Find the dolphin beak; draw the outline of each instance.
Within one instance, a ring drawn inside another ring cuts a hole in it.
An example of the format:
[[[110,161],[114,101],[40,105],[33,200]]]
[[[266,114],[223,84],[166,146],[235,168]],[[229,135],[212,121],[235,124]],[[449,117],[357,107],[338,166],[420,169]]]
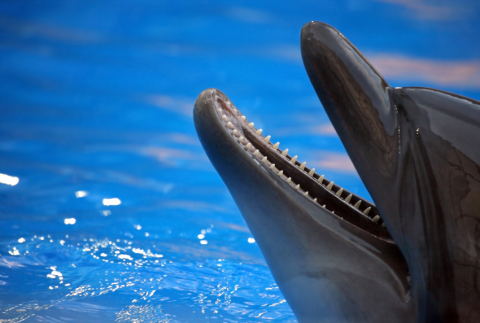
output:
[[[407,322],[412,316],[412,306],[409,302],[408,269],[403,257],[387,231],[378,223],[379,219],[375,206],[326,179],[289,154],[287,149],[280,150],[278,143],[273,143],[270,136],[266,136],[219,90],[209,89],[202,92],[197,99],[194,110],[194,121],[197,133],[208,157],[225,183],[255,239],[280,289],[300,322],[384,322],[386,317],[391,317],[390,322]]]
[[[398,153],[397,118],[395,107],[392,101],[392,89],[387,83],[362,55],[339,31],[328,25],[320,22],[310,22],[303,27],[301,33],[301,48],[303,61],[311,82],[331,121],[343,143],[359,174],[374,200],[378,205],[377,192],[383,190],[394,175],[396,167],[396,157]]]

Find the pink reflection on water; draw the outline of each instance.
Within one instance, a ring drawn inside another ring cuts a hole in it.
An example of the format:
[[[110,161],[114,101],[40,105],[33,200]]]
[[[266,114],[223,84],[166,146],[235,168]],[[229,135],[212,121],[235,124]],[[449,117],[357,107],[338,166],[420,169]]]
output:
[[[314,166],[320,169],[329,169],[337,171],[342,173],[357,174],[357,172],[353,164],[348,155],[339,153],[329,152],[322,152],[318,154],[319,158],[314,162]]]
[[[385,77],[413,80],[420,80],[439,85],[469,88],[480,88],[480,61],[464,61],[460,60],[454,61],[425,59],[408,57],[398,55],[380,54],[368,55],[369,60],[376,69]]]

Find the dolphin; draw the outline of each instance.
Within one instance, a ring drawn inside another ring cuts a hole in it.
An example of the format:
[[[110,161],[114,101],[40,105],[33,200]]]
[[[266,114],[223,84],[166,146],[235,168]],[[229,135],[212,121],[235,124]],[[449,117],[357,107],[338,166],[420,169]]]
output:
[[[392,88],[356,48],[335,28],[320,22],[309,22],[301,30],[301,48],[303,61],[311,83],[375,204],[340,187],[288,153],[288,149],[282,150],[236,107],[227,96],[217,89],[207,89],[198,96],[194,109],[194,121],[197,133],[207,155],[229,190],[258,245],[280,289],[299,322],[480,322],[480,147],[477,139],[480,132],[480,102],[458,95],[434,89],[413,87]]]

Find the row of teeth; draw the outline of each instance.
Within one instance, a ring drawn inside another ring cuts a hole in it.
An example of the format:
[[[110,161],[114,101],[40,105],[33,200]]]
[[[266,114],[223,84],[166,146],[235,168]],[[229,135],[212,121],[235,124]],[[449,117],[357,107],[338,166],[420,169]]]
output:
[[[228,117],[223,113],[222,109],[217,108],[217,110],[221,116],[221,119],[225,122],[228,129],[231,130],[232,135],[250,152],[260,160],[279,176],[294,187],[305,196],[313,200],[313,202],[318,203],[317,198],[313,198],[310,196],[308,191],[301,190],[300,185],[293,183],[291,177],[284,176],[283,171],[275,167],[275,164],[268,161],[267,157],[262,155],[246,138],[240,135],[240,133],[230,121]],[[259,137],[262,133],[262,129],[254,130],[254,122],[249,122],[248,127],[254,131]],[[326,188],[333,192],[334,181],[330,181]],[[344,189],[340,188],[335,194],[339,199],[342,196]],[[293,165],[297,166],[296,163],[298,156],[294,156],[289,160]],[[317,180],[319,184],[325,186],[322,181],[326,178],[322,174]],[[356,209],[360,211],[361,199],[352,206]],[[364,215],[368,216],[372,207],[368,207],[362,211]],[[379,215],[375,215],[372,219],[374,223],[378,223],[381,219]],[[352,195],[351,193],[343,200],[351,205],[350,202]],[[289,151],[288,147],[280,154],[286,158]],[[313,168],[307,173],[315,179],[314,175],[315,173],[315,168]],[[305,161],[298,167],[303,171],[305,171],[306,163]],[[270,143],[271,136],[269,135],[263,139],[266,143]],[[277,143],[271,145],[276,151],[280,144],[278,141]],[[246,123],[246,117],[242,115],[240,118]],[[235,112],[239,111],[234,108],[231,109]],[[321,206],[326,209],[326,204]],[[384,222],[381,226],[385,228]]]

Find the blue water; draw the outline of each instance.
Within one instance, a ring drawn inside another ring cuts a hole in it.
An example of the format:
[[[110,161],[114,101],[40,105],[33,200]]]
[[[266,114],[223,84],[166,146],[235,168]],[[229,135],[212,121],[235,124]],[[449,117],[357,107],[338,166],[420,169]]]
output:
[[[393,86],[417,85],[436,87],[480,99],[480,78],[479,5],[474,1],[427,2],[391,1],[278,1],[274,2],[194,1],[1,1],[0,5],[0,175],[0,198],[0,322],[257,322],[262,321],[297,322],[278,289],[261,254],[227,190],[209,162],[195,134],[191,113],[196,96],[210,86],[222,89],[247,116],[276,140],[339,184],[363,196],[368,195],[315,96],[302,65],[299,50],[299,30],[309,20],[322,20],[338,28],[368,57]]]

